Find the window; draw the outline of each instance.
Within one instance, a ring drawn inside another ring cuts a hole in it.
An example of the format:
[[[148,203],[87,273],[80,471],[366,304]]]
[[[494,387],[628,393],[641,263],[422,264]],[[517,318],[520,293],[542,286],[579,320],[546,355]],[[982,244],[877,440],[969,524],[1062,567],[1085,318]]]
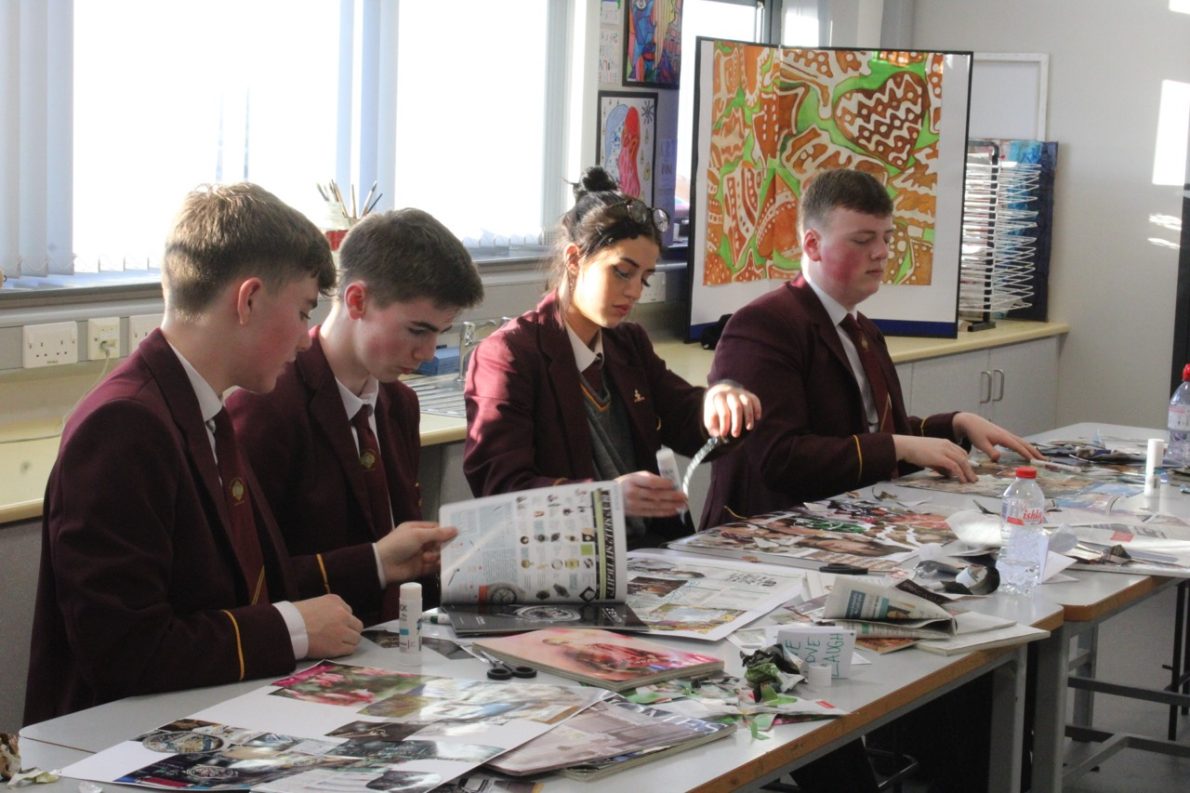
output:
[[[163,237],[184,194],[201,182],[255,181],[318,221],[322,219],[315,184],[335,175],[338,2],[313,0],[75,0],[73,231],[76,271],[143,270],[160,255]]]
[[[64,252],[49,273],[135,271],[150,281],[173,215],[186,191],[204,182],[256,181],[322,225],[329,214],[315,187],[334,177],[345,193],[353,184],[360,199],[376,181],[380,209],[413,205],[431,211],[467,242],[477,245],[536,243],[563,208],[547,188],[556,181],[558,196],[566,194],[561,175],[567,148],[555,131],[564,112],[570,0],[239,0],[45,0],[47,11],[37,3],[4,3],[0,15],[0,48],[17,47],[20,63],[66,47],[74,61],[45,66],[25,94],[36,98],[50,84],[64,122],[47,122],[40,135],[48,138],[56,128],[72,131],[73,141],[39,143],[43,159],[60,165],[64,178],[33,174],[47,196],[43,216],[30,226],[24,216],[31,181],[25,174],[0,180],[0,253],[11,276],[18,246],[26,275],[43,273],[46,249]],[[26,149],[0,144],[0,162],[24,162]],[[0,59],[0,89],[18,71]],[[26,35],[32,25],[46,38],[33,46]],[[15,128],[14,112],[0,114],[4,130]]]
[[[680,78],[678,124],[678,145],[676,171],[675,216],[680,222],[688,217],[690,191],[694,102],[696,37],[702,36],[734,40],[755,41],[760,11],[755,3],[741,3],[730,0],[685,0],[682,24],[682,65]]]
[[[430,212],[468,240],[486,247],[504,241],[536,243],[546,221],[543,203],[546,91],[549,62],[546,0],[521,0],[515,4],[488,0],[401,0],[398,27],[396,168],[395,205],[416,205]]]

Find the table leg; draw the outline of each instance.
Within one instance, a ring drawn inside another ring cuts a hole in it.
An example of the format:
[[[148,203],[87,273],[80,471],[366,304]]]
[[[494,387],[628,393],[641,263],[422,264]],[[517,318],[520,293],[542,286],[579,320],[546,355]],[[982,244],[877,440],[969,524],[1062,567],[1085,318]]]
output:
[[[1027,660],[1027,648],[1023,646],[1017,648],[1014,659],[996,668],[992,674],[991,737],[988,789],[990,793],[1018,793],[1021,784],[1022,750],[1024,742],[1024,712]]]
[[[1073,672],[1078,676],[1097,679],[1097,649],[1098,629],[1097,625],[1086,625],[1077,638],[1078,653],[1083,660]],[[1094,692],[1085,690],[1076,690],[1074,697],[1074,703],[1072,723],[1076,725],[1090,727],[1093,721],[1094,699]]]
[[[1065,751],[1065,722],[1070,638],[1069,623],[1065,623],[1048,638],[1036,643],[1036,678],[1034,694],[1032,776],[1032,793],[1058,793],[1062,790],[1063,766]]]

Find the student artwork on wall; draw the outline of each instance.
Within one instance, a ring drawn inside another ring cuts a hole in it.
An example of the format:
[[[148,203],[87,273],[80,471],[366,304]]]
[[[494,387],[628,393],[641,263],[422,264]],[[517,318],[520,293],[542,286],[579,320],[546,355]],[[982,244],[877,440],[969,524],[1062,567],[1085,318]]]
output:
[[[681,51],[681,23],[684,0],[625,0],[624,5],[624,85],[643,85],[674,88],[679,86]]]
[[[599,126],[597,134],[597,161],[618,183],[622,192],[627,195],[640,198],[649,204],[653,204],[654,168],[656,149],[656,118],[658,95],[654,92],[612,92],[600,91],[598,95],[599,111]]]
[[[851,167],[871,174],[886,186],[894,203],[895,235],[882,288],[861,309],[888,333],[953,337],[956,332],[971,53],[791,48],[699,38],[696,52],[695,121],[690,261],[691,314],[689,336],[695,340],[706,326],[799,273],[802,253],[797,229],[802,186],[819,171]]]

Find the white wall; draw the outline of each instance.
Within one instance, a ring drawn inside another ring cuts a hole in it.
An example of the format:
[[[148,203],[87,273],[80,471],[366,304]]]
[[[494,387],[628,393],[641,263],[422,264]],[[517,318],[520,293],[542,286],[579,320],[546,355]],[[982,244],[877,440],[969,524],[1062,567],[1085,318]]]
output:
[[[1181,216],[1180,188],[1152,185],[1153,156],[1162,80],[1190,81],[1190,14],[1171,12],[1168,0],[997,0],[978,3],[949,0],[916,0],[911,47],[927,49],[966,49],[985,52],[1042,52],[1050,54],[1048,137],[1059,142],[1049,316],[1073,327],[1061,351],[1059,370],[1059,424],[1090,420],[1164,427],[1173,329],[1178,252],[1175,246],[1153,244],[1150,237],[1177,244],[1177,233],[1154,224],[1151,215]]]

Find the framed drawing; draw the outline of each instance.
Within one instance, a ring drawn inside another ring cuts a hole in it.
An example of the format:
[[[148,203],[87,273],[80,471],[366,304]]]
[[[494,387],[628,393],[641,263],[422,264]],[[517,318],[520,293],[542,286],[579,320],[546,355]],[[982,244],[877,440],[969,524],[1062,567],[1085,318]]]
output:
[[[618,182],[624,194],[640,198],[652,206],[654,199],[654,166],[656,154],[656,118],[658,94],[654,92],[620,92],[598,91],[597,164],[602,166]]]
[[[625,0],[624,5],[624,86],[633,85],[675,88],[679,86],[681,51],[681,23],[684,0]]]
[[[955,337],[957,322],[971,53],[781,47],[701,38],[697,39],[691,214],[689,339],[697,339],[703,328],[800,272],[799,201],[803,184],[823,169],[852,168],[870,173],[885,185],[894,203],[895,236],[882,289],[863,304],[863,312],[890,334]]]

